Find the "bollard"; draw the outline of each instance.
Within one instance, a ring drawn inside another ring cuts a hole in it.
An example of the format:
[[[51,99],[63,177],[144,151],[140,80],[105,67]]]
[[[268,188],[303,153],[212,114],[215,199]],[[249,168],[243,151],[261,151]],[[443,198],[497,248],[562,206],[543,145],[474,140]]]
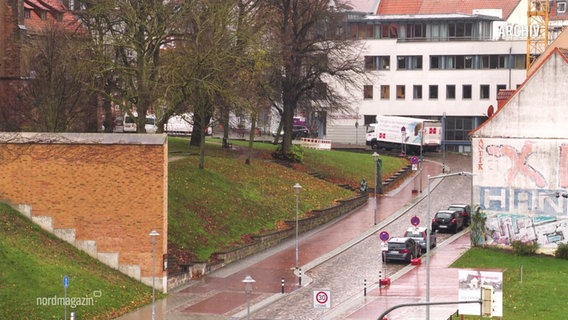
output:
[[[381,288],[382,284],[382,271],[379,271],[379,288]]]
[[[303,285],[302,284],[302,271],[300,267],[299,272],[299,276],[298,280],[299,282],[299,286]]]
[[[365,298],[367,294],[367,282],[365,278],[364,280],[364,294]]]
[[[283,277],[281,280],[281,293],[284,294],[285,288],[285,281]]]

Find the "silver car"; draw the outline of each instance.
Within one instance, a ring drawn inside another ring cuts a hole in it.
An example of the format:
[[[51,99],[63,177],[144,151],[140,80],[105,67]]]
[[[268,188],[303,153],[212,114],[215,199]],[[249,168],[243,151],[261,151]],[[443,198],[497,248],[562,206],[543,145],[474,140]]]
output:
[[[421,248],[422,252],[426,252],[427,244],[427,229],[424,227],[411,227],[404,233],[404,237],[410,237],[414,239],[414,240],[418,242]],[[437,240],[435,232],[430,232],[430,249],[434,248],[437,244]]]

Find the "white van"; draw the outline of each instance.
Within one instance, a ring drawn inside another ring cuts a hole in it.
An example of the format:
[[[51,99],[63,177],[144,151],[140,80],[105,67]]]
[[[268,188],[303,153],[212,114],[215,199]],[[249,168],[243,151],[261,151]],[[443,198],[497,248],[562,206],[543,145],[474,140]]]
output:
[[[124,115],[124,127],[123,132],[129,132],[136,133],[137,131],[136,119],[138,113],[134,112],[132,113],[133,117],[132,117],[127,114]],[[145,127],[146,133],[154,133],[157,131],[156,120],[156,116],[152,114],[146,116]]]

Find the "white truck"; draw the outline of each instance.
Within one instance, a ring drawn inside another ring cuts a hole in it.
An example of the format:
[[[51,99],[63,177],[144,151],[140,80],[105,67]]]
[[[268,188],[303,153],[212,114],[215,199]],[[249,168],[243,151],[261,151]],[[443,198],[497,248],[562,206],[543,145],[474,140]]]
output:
[[[441,121],[397,116],[389,116],[377,115],[376,120],[378,122],[369,125],[367,129],[366,138],[366,145],[370,146],[374,149],[382,148],[389,150],[399,148],[403,152],[408,152],[419,153],[421,146],[423,151],[434,151],[440,147],[442,140],[442,126]]]

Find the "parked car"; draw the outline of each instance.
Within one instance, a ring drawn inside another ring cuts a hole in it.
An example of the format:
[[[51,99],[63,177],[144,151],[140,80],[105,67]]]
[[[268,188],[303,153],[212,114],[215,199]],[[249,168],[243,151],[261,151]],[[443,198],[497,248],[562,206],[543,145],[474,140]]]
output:
[[[310,137],[311,135],[310,131],[306,126],[300,125],[293,125],[292,139],[297,139]],[[272,136],[276,136],[276,130],[271,131]],[[284,131],[282,130],[279,135],[281,138],[284,134]]]
[[[436,214],[432,221],[431,230],[435,232],[438,231],[445,231],[450,232],[455,234],[464,227],[464,219],[462,215],[460,210],[439,210]]]
[[[419,243],[422,252],[427,252],[427,229],[424,227],[411,227],[406,230],[403,236],[406,237],[410,237]],[[435,232],[430,232],[430,249],[436,247],[437,243],[437,238]]]
[[[397,261],[402,261],[410,263],[412,259],[417,258],[421,256],[421,248],[419,244],[413,238],[407,237],[399,237],[390,239],[387,244],[387,250],[382,252],[382,262]]]
[[[310,136],[310,130],[305,126],[298,125],[294,125],[293,128],[292,138],[295,139],[306,138]]]
[[[448,210],[460,210],[462,215],[464,218],[464,227],[466,227],[470,225],[471,221],[471,209],[470,205],[464,204],[453,204],[448,207]]]

